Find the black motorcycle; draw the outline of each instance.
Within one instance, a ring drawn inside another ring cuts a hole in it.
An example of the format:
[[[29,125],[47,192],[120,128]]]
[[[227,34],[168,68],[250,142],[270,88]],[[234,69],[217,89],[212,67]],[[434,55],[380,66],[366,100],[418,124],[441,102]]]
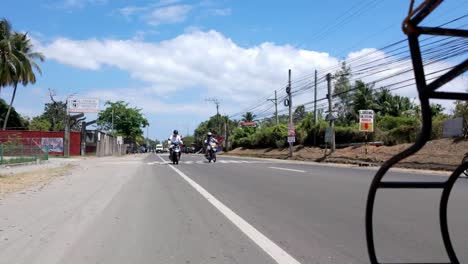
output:
[[[216,143],[212,142],[208,144],[207,145],[205,158],[206,157],[210,163],[212,161],[215,162],[216,162]]]
[[[174,143],[172,144],[171,153],[171,158],[172,164],[178,164],[180,160],[181,152],[180,144],[178,143]]]

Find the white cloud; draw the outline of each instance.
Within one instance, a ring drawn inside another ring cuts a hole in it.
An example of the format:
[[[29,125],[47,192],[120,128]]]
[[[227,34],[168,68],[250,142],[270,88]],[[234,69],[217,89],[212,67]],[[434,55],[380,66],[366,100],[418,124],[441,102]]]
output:
[[[174,5],[170,6],[164,7],[154,9],[148,14],[144,16],[145,21],[150,25],[157,26],[163,24],[171,24],[183,22],[186,20],[188,14],[192,8],[191,6],[187,5]]]
[[[199,88],[201,93],[208,91],[206,96],[217,97],[223,101],[223,113],[233,113],[273,93],[274,88],[282,90],[287,81],[287,70],[291,67],[293,74],[293,81],[306,74],[311,76],[316,68],[322,76],[325,69],[335,66],[339,63],[338,59],[326,53],[301,49],[288,45],[278,45],[268,42],[253,47],[241,47],[220,33],[212,30],[204,32],[195,30],[186,32],[174,38],[156,43],[147,42],[137,39],[123,40],[101,39],[75,40],[61,37],[47,44],[37,43],[38,47],[49,59],[78,68],[95,71],[104,66],[114,67],[128,73],[131,77],[144,83],[145,89],[102,90],[95,88],[97,95],[110,99],[130,99],[144,106],[146,111],[155,112],[166,111],[168,104],[164,96],[174,98],[178,96],[185,97],[184,92]],[[371,49],[365,49],[349,55],[349,59],[371,52],[367,59],[350,63],[355,70],[364,65],[370,66],[372,61],[380,58],[382,63],[389,63],[393,58],[382,52]],[[377,80],[411,65],[410,60],[404,60],[398,65],[384,72],[376,73],[368,78],[364,74],[352,76],[368,82]],[[207,112],[200,106],[200,101],[189,104],[181,104],[171,101],[177,105],[177,109],[202,114]],[[378,87],[414,77],[412,71],[379,83]],[[417,96],[416,88],[412,86],[395,92],[413,98]],[[312,100],[312,91],[294,99],[296,104]],[[428,67],[428,72],[451,66],[446,63],[438,63]],[[466,80],[461,83],[457,80],[446,87],[453,89],[466,86]],[[324,91],[320,91],[319,98],[324,97]],[[294,89],[298,89],[299,84],[295,84]],[[156,100],[148,98],[160,98]],[[444,105],[449,106],[450,102]]]
[[[312,73],[314,69],[326,68],[336,64],[338,60],[325,53],[298,49],[288,45],[282,46],[267,42],[259,45],[247,48],[240,47],[230,39],[215,31],[191,31],[172,39],[156,43],[152,43],[136,40],[117,40],[103,39],[74,40],[65,38],[59,38],[47,44],[38,43],[39,49],[50,59],[60,63],[87,70],[98,70],[105,65],[115,67],[129,73],[130,76],[147,84],[148,93],[155,95],[166,95],[183,94],[184,90],[196,87],[208,89],[210,95],[218,97],[224,101],[226,105],[233,103],[237,105],[254,102],[261,96],[272,93],[273,89],[280,88],[286,82],[288,67],[292,68],[293,74],[304,73]]]
[[[52,7],[59,8],[82,8],[88,5],[103,4],[105,4],[109,1],[107,0],[63,0],[63,1],[53,4]]]
[[[187,16],[193,7],[190,5],[180,4],[176,4],[182,1],[180,0],[161,0],[161,1],[151,4],[143,6],[127,6],[119,9],[116,11],[127,19],[130,19],[134,17],[138,17],[143,20],[148,24],[153,26],[157,26],[163,24],[171,24],[184,22],[187,18]]]
[[[214,15],[221,16],[227,16],[231,15],[232,11],[230,8],[225,8],[223,9],[213,9],[212,12]]]

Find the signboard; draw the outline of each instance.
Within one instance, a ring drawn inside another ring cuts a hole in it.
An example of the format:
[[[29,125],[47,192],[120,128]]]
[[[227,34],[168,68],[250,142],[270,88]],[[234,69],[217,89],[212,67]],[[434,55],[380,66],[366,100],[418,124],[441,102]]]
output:
[[[329,127],[327,127],[325,131],[325,142],[327,143],[331,143],[331,128]]]
[[[288,136],[288,143],[294,143],[296,140],[295,136]]]
[[[256,122],[241,122],[240,125],[243,126],[252,127],[256,127],[257,123],[256,125]]]
[[[123,143],[123,137],[121,136],[117,136],[117,143],[118,145],[122,145]]]
[[[372,110],[359,110],[359,130],[365,132],[374,132],[374,111]]]
[[[99,100],[95,98],[69,98],[68,101],[67,106],[69,114],[70,113],[98,113],[99,111]]]
[[[44,152],[48,150],[48,152],[62,152],[64,151],[63,142],[63,138],[42,138],[41,141],[41,148],[42,148]]]
[[[296,133],[295,134],[295,129],[294,124],[288,124],[288,137],[295,137]]]

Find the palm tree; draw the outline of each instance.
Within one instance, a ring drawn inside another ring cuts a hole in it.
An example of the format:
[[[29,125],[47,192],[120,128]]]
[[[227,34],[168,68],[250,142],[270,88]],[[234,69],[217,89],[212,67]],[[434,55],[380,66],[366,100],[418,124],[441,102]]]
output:
[[[16,94],[18,82],[25,86],[36,82],[35,70],[41,74],[43,74],[39,66],[35,61],[36,60],[44,61],[44,55],[38,52],[33,52],[32,50],[33,46],[26,33],[21,33],[13,32],[15,33],[10,33],[8,43],[9,41],[10,52],[11,56],[5,56],[13,62],[11,65],[10,69],[14,69],[13,74],[10,74],[9,79],[7,73],[1,82],[3,86],[8,84],[13,85],[13,93],[5,119],[4,118],[3,130],[6,130],[8,120]]]
[[[356,81],[355,84],[354,89],[357,89],[356,90],[353,95],[354,108],[354,112],[356,116],[358,115],[359,111],[359,110],[363,110],[370,109],[372,110],[376,108],[375,99],[374,101],[375,95],[373,89],[373,85],[371,84],[367,84],[361,81]]]
[[[1,19],[0,22],[0,89],[1,89],[12,84],[15,76],[17,72],[17,66],[19,61],[14,55],[13,50],[13,46],[11,45],[11,41],[13,33],[11,25],[6,19]]]
[[[256,116],[257,115],[255,115],[251,112],[246,112],[242,117],[242,121],[245,122],[253,122]]]

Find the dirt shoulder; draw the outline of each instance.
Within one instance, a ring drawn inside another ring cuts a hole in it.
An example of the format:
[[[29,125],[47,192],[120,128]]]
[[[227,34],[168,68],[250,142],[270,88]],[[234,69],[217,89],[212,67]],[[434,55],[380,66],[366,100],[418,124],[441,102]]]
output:
[[[294,151],[293,160],[324,162],[352,164],[370,163],[378,166],[396,154],[411,146],[411,144],[402,144],[394,146],[368,146],[368,155],[366,156],[364,146],[343,148],[344,149],[337,149],[335,153],[325,158],[325,150],[320,148],[313,147],[295,146]],[[466,152],[468,152],[468,140],[456,141],[449,139],[441,139],[428,142],[424,148],[414,155],[400,162],[396,167],[416,169],[437,170],[453,170],[459,165]],[[288,159],[288,148],[280,149],[250,149],[238,148],[226,153],[228,155],[243,156],[247,156],[263,158]]]
[[[76,165],[70,164],[66,164],[60,166],[51,168],[49,167],[32,170],[23,172],[11,173],[6,173],[0,174],[0,199],[4,198],[7,194],[22,191],[34,187],[41,189],[58,177],[64,176],[70,173],[72,169],[76,167]]]

